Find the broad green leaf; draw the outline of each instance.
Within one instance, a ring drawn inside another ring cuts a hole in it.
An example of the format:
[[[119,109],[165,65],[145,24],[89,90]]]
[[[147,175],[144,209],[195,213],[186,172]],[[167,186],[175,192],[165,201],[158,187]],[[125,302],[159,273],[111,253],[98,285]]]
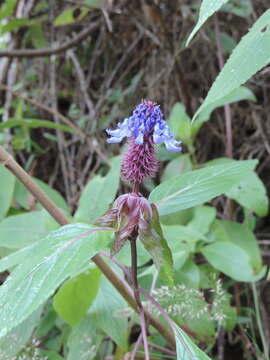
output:
[[[5,0],[2,5],[0,9],[0,20],[4,19],[3,18],[11,16],[13,12],[17,2],[15,1],[17,0]],[[1,27],[0,29],[1,31]]]
[[[115,341],[118,346],[127,351],[128,341],[128,323],[127,319],[123,314],[123,310],[127,307],[127,303],[125,301],[116,289],[104,278],[101,279],[100,287],[99,292],[92,305],[90,309],[90,314],[96,328],[101,329],[109,336]]]
[[[216,79],[210,89],[205,100],[195,114],[193,119],[197,118],[197,117],[201,111],[211,104],[221,99],[229,94],[234,90],[244,83],[252,76],[269,63],[270,59],[270,8],[260,16],[260,17],[245,36],[241,40],[234,50]]]
[[[19,119],[13,119],[11,118],[5,122],[0,124],[0,131],[1,131],[7,128],[12,128],[18,126],[20,126],[30,128],[38,128],[42,127],[46,128],[59,129],[66,132],[71,133],[76,133],[76,130],[66,125],[59,124],[49,121],[37,119],[27,119],[25,118],[21,120]]]
[[[168,180],[170,178],[174,176],[176,176],[192,170],[192,163],[189,154],[181,154],[176,158],[170,161],[165,168],[162,177],[162,181]]]
[[[226,192],[226,196],[238,202],[239,204],[248,209],[255,212],[259,216],[266,216],[268,212],[268,207],[269,203],[267,194],[266,189],[264,185],[256,173],[254,171],[249,175],[237,185],[236,185]]]
[[[143,244],[145,248],[151,255],[153,259],[155,265],[160,273],[161,278],[169,285],[173,285],[174,281],[173,266],[173,260],[171,251],[163,234],[163,232],[160,224],[159,217],[156,207],[152,204],[153,216],[150,224],[145,229],[139,228],[139,238]]]
[[[49,234],[46,238],[39,241],[28,247],[23,249],[25,257],[23,262],[14,269],[7,280],[0,288],[0,337],[4,336],[13,328],[22,322],[44,302],[48,299],[61,283],[88,264],[89,259],[95,255],[98,251],[106,249],[111,237],[111,232],[97,231],[90,226],[85,224],[74,224],[67,225]],[[16,258],[16,253],[11,255]]]
[[[255,212],[259,216],[263,216],[267,215],[268,209],[268,199],[264,185],[256,173],[252,171],[249,175],[240,182],[224,194],[227,196],[235,200],[241,205],[246,208]],[[237,161],[232,159],[226,158],[219,158],[205,163],[205,166],[209,166],[233,163]]]
[[[30,25],[31,23],[31,21],[27,18],[18,18],[10,20],[7,24],[3,25],[0,31],[3,34],[7,32],[10,32],[19,28],[23,25]],[[0,16],[1,18],[1,14]]]
[[[255,271],[253,272],[259,273],[262,269],[262,260],[260,251],[257,240],[253,233],[246,228],[241,224],[232,221],[217,220],[216,219],[211,228],[211,231],[209,235],[209,241],[229,242],[233,243],[243,249],[248,255],[250,259],[250,263]]]
[[[200,206],[202,207],[198,207],[194,208],[193,216],[192,220],[188,223],[188,228],[199,231],[200,233],[204,235],[208,232],[211,225],[215,218],[216,214],[216,210],[214,207],[208,206]]]
[[[251,0],[233,0],[223,6],[221,10],[227,12],[231,13],[238,16],[246,18],[252,14],[253,8]]]
[[[15,178],[13,174],[9,171],[2,165],[0,163],[0,190],[1,188],[0,195],[0,219],[4,218],[8,211],[11,205],[14,191],[15,182]]]
[[[188,259],[182,267],[175,274],[176,283],[180,284],[184,284],[191,288],[195,288],[198,289],[200,281],[200,273],[199,268],[192,260]]]
[[[97,332],[97,328],[94,326],[94,322],[91,316],[87,314],[82,320],[79,324],[72,328],[72,330],[68,338],[67,343],[68,349],[67,360],[92,360],[96,355],[99,345],[102,340],[102,334]]]
[[[0,222],[0,246],[8,248],[21,248],[29,244],[38,240],[43,237],[47,234],[46,223],[44,212],[40,211],[33,211],[21,214],[7,217]]]
[[[254,271],[251,264],[250,258],[247,252],[242,249],[241,247],[230,242],[218,242],[205,246],[201,251],[202,253],[212,266],[221,271],[235,280],[240,281],[255,281],[258,276]]]
[[[177,356],[177,360],[211,360],[202,350],[197,347],[197,346],[183,330],[174,323],[173,328],[175,336],[176,344]]]
[[[172,213],[198,205],[211,200],[211,199],[224,193],[244,179],[253,170],[257,163],[256,159],[247,161],[239,161],[236,163],[232,163],[214,166],[192,171],[170,179],[162,183],[158,186],[150,193],[149,200],[157,205],[160,214],[164,215]]]
[[[204,123],[210,119],[213,111],[218,108],[225,105],[226,104],[228,104],[243,100],[256,101],[256,97],[255,96],[251,90],[244,86],[240,86],[227,95],[205,107],[198,115],[195,122],[192,123],[191,132],[192,132],[192,136],[195,137],[203,124]]]
[[[49,186],[45,183],[39,179],[33,177],[32,179],[37,183],[37,184],[46,194],[60,209],[64,210],[66,214],[70,214],[70,210],[65,200],[59,192]],[[30,193],[22,183],[18,181],[16,181],[15,186],[14,197],[18,204],[24,208],[30,210],[33,201],[33,197]],[[37,202],[36,208],[40,209],[44,208],[38,203]]]
[[[70,8],[66,10],[65,10],[59,15],[58,15],[53,24],[56,26],[59,26],[68,25],[80,20],[89,12],[89,9],[85,7],[80,7],[80,11],[78,16],[75,16],[77,8],[75,6],[74,8]]]
[[[98,268],[91,268],[73,278],[69,280],[61,286],[57,293],[54,297],[53,301],[53,305],[55,309],[61,318],[66,321],[69,325],[73,326],[79,323],[82,319],[91,304],[95,298],[97,294],[99,287],[99,282],[101,273]]]
[[[174,134],[175,137],[179,139],[185,144],[189,144],[191,139],[191,121],[190,117],[186,114],[186,111],[184,105],[180,103],[176,103],[172,108],[168,121],[170,128]]]
[[[79,206],[73,218],[77,221],[83,221],[89,223],[94,223],[99,217],[105,213],[109,206],[113,202],[118,188],[120,175],[120,157],[116,157],[111,160],[111,169],[105,177],[97,175],[89,181],[84,190],[79,201]]]
[[[201,5],[199,14],[199,18],[195,26],[192,31],[187,40],[186,45],[187,46],[198,31],[201,27],[207,20],[212,15],[221,8],[221,6],[225,4],[229,0],[203,0]]]
[[[175,225],[171,225],[169,226],[162,226],[165,236],[168,242],[173,254],[173,256],[178,253],[178,251],[182,252],[184,250],[188,252],[194,252],[196,243],[200,240],[206,240],[205,236],[198,230],[187,226]]]
[[[10,331],[7,335],[0,339],[0,360],[8,360],[15,359],[15,355],[23,348],[31,336],[34,329],[37,325],[40,319],[41,311],[42,309],[40,308],[33,313],[26,319],[20,324]]]

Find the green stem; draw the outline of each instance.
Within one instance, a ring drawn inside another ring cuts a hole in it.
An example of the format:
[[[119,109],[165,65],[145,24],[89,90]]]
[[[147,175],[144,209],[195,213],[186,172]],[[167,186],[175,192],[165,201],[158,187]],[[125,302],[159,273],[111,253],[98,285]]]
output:
[[[263,347],[264,355],[266,360],[269,360],[269,356],[268,345],[265,336],[262,324],[260,311],[258,299],[258,294],[256,286],[256,285],[253,281],[252,285],[251,283],[253,295],[254,300],[255,310],[257,323],[261,339]]]

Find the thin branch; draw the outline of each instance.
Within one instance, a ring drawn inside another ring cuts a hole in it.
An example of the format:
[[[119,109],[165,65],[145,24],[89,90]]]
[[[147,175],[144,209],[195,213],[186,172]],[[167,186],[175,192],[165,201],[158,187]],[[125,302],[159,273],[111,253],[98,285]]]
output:
[[[32,179],[10,155],[0,146],[0,162],[8,168],[26,187],[60,225],[65,225],[70,223],[69,219],[47,196]],[[99,255],[95,255],[91,260],[96,264],[106,277],[119,292],[131,307],[137,312],[139,312],[136,302],[132,294],[131,288],[108,266]],[[163,325],[159,320],[146,311],[146,315],[149,322],[168,342],[171,346],[175,348],[175,341],[174,336],[171,330]]]
[[[86,38],[88,37],[91,32],[97,29],[100,24],[100,21],[95,21],[90,24],[87,28],[83,30],[73,39],[66,42],[62,45],[57,47],[48,48],[32,49],[24,49],[4,50],[0,50],[0,57],[28,57],[26,58],[41,57],[48,56],[61,53],[77,45]]]
[[[233,157],[233,153],[232,132],[232,121],[230,105],[225,103],[224,108],[225,117],[226,133],[226,138],[227,142],[226,147],[226,155],[231,158]],[[222,69],[224,65],[224,61],[223,52],[221,41],[221,36],[219,24],[217,15],[216,14],[214,19],[215,27],[216,43],[217,49],[217,53],[220,71]]]

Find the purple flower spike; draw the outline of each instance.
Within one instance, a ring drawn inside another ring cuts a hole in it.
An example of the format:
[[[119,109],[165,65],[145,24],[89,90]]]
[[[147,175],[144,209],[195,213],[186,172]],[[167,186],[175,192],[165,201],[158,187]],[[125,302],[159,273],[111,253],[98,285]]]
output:
[[[144,144],[146,138],[152,138],[154,144],[159,144],[164,142],[167,149],[171,151],[181,151],[181,142],[177,141],[173,138],[173,134],[164,120],[164,116],[160,109],[160,106],[153,102],[144,100],[134,109],[132,116],[125,119],[122,123],[118,123],[118,126],[116,130],[106,129],[107,133],[111,136],[107,141],[110,143],[120,143],[125,137],[134,139],[135,144],[140,145]]]

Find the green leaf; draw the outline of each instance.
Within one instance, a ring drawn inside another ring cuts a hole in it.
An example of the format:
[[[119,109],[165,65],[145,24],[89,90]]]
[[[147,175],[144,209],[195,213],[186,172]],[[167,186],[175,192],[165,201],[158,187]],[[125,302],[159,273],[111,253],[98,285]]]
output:
[[[0,20],[5,19],[3,18],[7,17],[11,16],[13,12],[17,2],[16,0],[7,0],[3,2],[3,4],[0,9]]]
[[[0,163],[0,189],[1,187],[0,196],[0,219],[4,218],[10,208],[13,196],[15,183],[15,178],[13,174],[9,171],[2,165]]]
[[[65,200],[59,192],[49,186],[41,180],[33,177],[32,178],[35,182],[46,194],[60,209],[64,210],[66,214],[70,215],[70,210],[68,205]],[[32,196],[30,193],[22,183],[18,181],[16,181],[15,186],[14,197],[18,204],[24,208],[30,210],[31,208],[32,203],[31,198],[32,200]],[[36,208],[38,209],[42,209],[44,208],[40,205],[42,204],[37,203]]]
[[[261,272],[262,268],[262,260],[260,251],[257,240],[253,233],[246,228],[241,224],[231,221],[215,220],[211,228],[211,232],[209,235],[209,240],[214,241],[230,242],[233,243],[241,248],[248,254],[250,261],[255,273]]]
[[[192,220],[188,223],[188,227],[199,232],[204,235],[208,232],[211,225],[215,218],[216,214],[216,210],[214,207],[208,206],[200,206],[202,207],[198,207],[194,208],[193,216]]]
[[[182,154],[177,157],[177,158],[170,161],[165,168],[162,177],[162,181],[168,180],[170,178],[174,176],[179,175],[192,170],[192,163],[189,154]]]
[[[31,336],[34,329],[37,325],[40,319],[41,312],[41,308],[32,313],[27,319],[25,319],[22,323],[17,326],[5,336],[0,339],[0,356],[1,360],[9,360],[14,359],[14,357],[25,345]]]
[[[229,94],[234,90],[244,83],[253,75],[269,63],[270,59],[270,9],[267,9],[255,23],[250,30],[241,40],[234,50],[216,79],[209,91],[206,98],[192,119],[198,118],[197,117],[201,111],[211,104],[221,99]]]
[[[267,193],[264,185],[256,173],[252,171],[252,173],[239,183],[226,192],[226,196],[237,201],[241,205],[246,208],[255,212],[259,216],[266,216],[268,212],[268,207],[269,203]]]
[[[65,10],[59,15],[58,15],[53,24],[56,26],[59,26],[68,25],[80,20],[89,12],[89,9],[84,7],[80,7],[80,12],[78,16],[75,16],[76,12],[77,9],[78,11],[78,8],[74,7],[75,8],[70,8],[66,10]]]
[[[12,128],[18,126],[20,126],[30,128],[38,128],[43,127],[48,128],[57,129],[70,133],[76,133],[77,131],[70,127],[66,125],[59,124],[49,121],[37,119],[30,119],[24,118],[23,120],[10,118],[10,119],[5,122],[0,124],[0,131],[1,131],[7,128]]]
[[[218,242],[205,246],[201,251],[202,253],[212,266],[221,271],[235,280],[240,281],[255,281],[257,277],[251,265],[250,258],[247,252],[240,247],[230,242]]]
[[[175,275],[176,283],[180,284],[184,284],[191,288],[195,288],[198,289],[200,281],[200,273],[199,268],[192,260],[188,259],[185,263],[181,268],[181,269],[177,271]]]
[[[106,249],[111,237],[111,232],[97,231],[92,227],[85,224],[71,224],[63,227],[51,233],[45,238],[24,249],[18,257],[23,253],[25,254],[24,262],[17,266],[13,271],[7,280],[0,288],[0,337],[4,336],[13,328],[22,322],[42,304],[57,288],[61,283],[88,264],[89,259],[95,255],[98,251]],[[10,255],[14,260],[16,253]]]
[[[231,13],[238,16],[243,17],[245,18],[250,16],[252,14],[253,8],[252,4],[250,0],[233,0],[223,6],[221,10],[227,12]]]
[[[173,328],[175,336],[176,344],[177,356],[177,360],[211,360],[202,350],[197,347],[186,333],[179,327],[174,323]]]
[[[84,272],[69,280],[61,286],[57,293],[54,297],[53,301],[53,305],[55,309],[61,318],[66,321],[69,325],[73,326],[79,323],[82,319],[91,304],[95,298],[97,294],[99,287],[99,282],[101,273],[98,268],[92,268]]]
[[[192,130],[192,136],[195,137],[203,124],[211,118],[211,115],[214,110],[226,104],[228,104],[243,100],[256,101],[256,97],[255,96],[251,90],[244,86],[240,86],[227,95],[205,107],[198,115],[195,122],[192,123],[191,132]]]
[[[163,235],[162,229],[160,224],[159,217],[156,207],[152,204],[153,216],[152,220],[149,225],[145,230],[139,229],[139,238],[142,242],[146,250],[150,253],[157,268],[160,273],[161,278],[165,281],[170,285],[174,285],[173,262],[172,254],[166,240]]]
[[[43,237],[47,234],[46,223],[46,219],[43,211],[34,211],[26,213],[7,217],[0,222],[0,246],[8,248],[21,248],[29,244],[38,240]]]
[[[191,139],[191,121],[190,117],[186,114],[186,111],[184,105],[180,103],[176,103],[172,108],[168,121],[170,128],[174,134],[176,138],[179,138],[185,144],[189,144]]]
[[[102,339],[102,334],[98,334],[97,329],[94,325],[94,321],[90,315],[86,315],[79,324],[72,328],[72,330],[68,338],[67,343],[68,349],[67,360],[93,360],[96,355],[97,350]]]
[[[251,160],[247,161],[237,161],[237,163],[232,163],[214,166],[192,171],[179,176],[174,177],[162,183],[158,186],[150,193],[149,200],[157,205],[160,214],[164,215],[172,213],[198,205],[210,200],[215,197],[218,196],[227,191],[246,177],[257,164],[257,160]]]
[[[100,287],[99,292],[92,305],[90,309],[90,314],[93,321],[94,325],[97,329],[101,329],[109,336],[115,341],[118,346],[127,351],[128,343],[128,337],[129,335],[127,318],[122,314],[124,309],[127,308],[127,304],[117,290],[104,278],[101,279]]]
[[[229,0],[203,0],[201,5],[199,14],[199,18],[196,24],[188,38],[186,44],[186,46],[188,46],[190,42],[195,35],[201,27],[207,20],[212,15],[221,8],[221,6],[225,4]]]
[[[11,20],[6,24],[2,26],[1,31],[2,34],[7,33],[5,32],[10,32],[19,28],[23,25],[30,25],[31,23],[31,21],[27,18],[16,18]],[[0,16],[1,18],[1,14]]]
[[[98,175],[93,178],[86,186],[83,192],[79,201],[79,206],[73,218],[77,221],[82,221],[86,222],[93,223],[102,215],[103,215],[113,201],[115,197],[118,188],[120,175],[120,157],[116,157],[111,160],[111,169],[105,177],[102,177]]]

